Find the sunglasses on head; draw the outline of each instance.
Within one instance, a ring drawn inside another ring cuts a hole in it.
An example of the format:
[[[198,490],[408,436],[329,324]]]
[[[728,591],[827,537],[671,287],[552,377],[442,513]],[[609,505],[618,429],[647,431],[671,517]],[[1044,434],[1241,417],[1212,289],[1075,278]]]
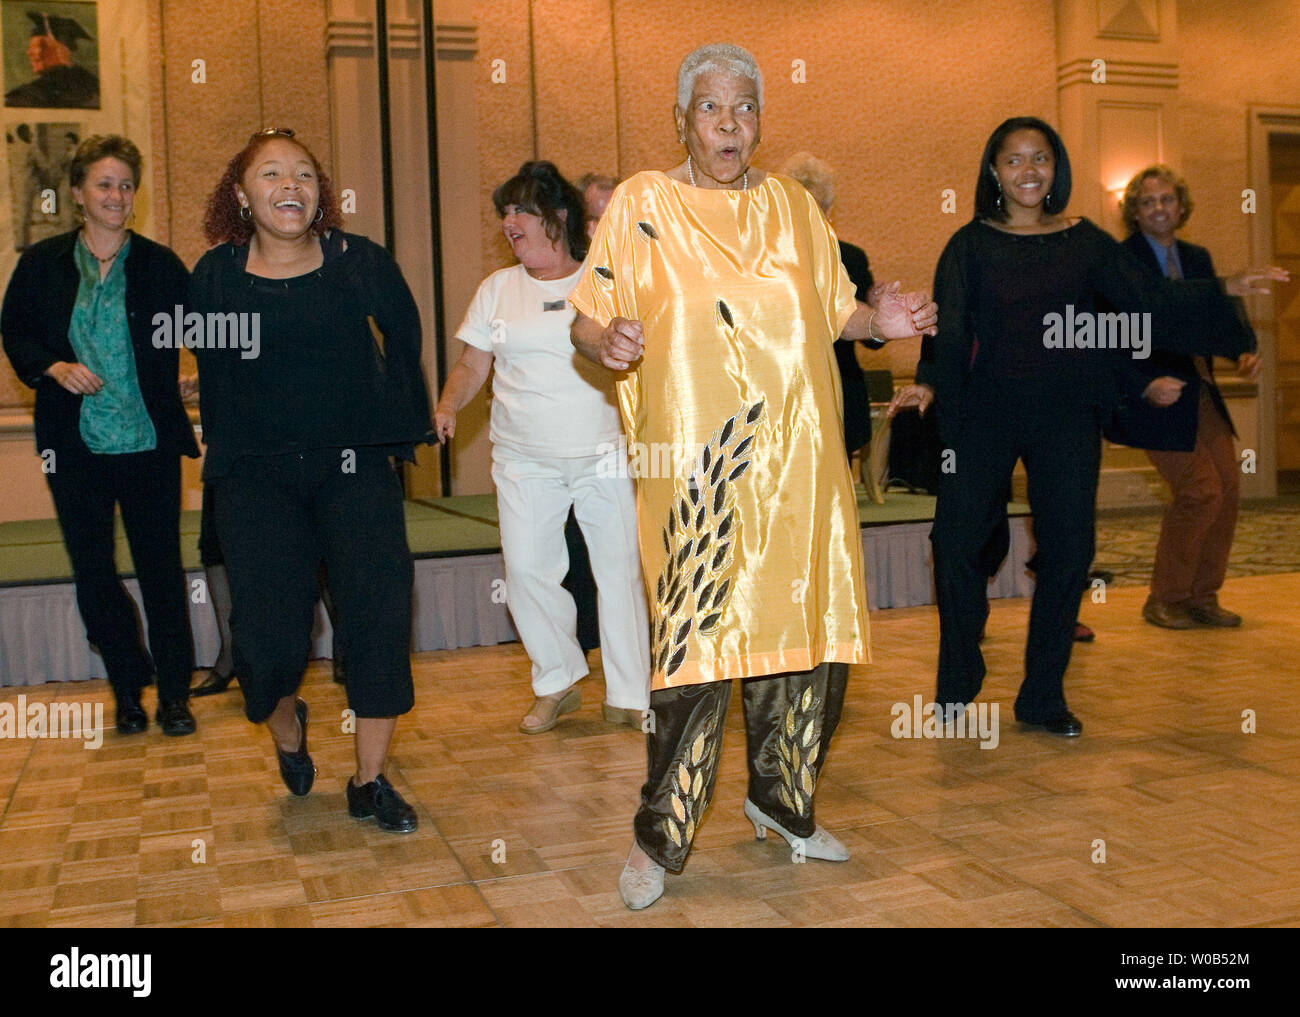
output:
[[[294,130],[289,128],[275,127],[268,127],[260,131],[254,132],[249,139],[250,143],[262,137],[281,136],[288,138],[293,138],[295,134]]]

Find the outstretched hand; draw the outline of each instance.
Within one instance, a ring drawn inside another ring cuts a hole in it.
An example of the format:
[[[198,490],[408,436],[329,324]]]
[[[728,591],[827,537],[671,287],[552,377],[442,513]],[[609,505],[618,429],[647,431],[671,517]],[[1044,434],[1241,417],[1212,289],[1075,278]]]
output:
[[[1231,295],[1242,297],[1272,292],[1269,283],[1290,281],[1288,270],[1275,266],[1268,267],[1248,269],[1242,272],[1224,279],[1225,290]]]

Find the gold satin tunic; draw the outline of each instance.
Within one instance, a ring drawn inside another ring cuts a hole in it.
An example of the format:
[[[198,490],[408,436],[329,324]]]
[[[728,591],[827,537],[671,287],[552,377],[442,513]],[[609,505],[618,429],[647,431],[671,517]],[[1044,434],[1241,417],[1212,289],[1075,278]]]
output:
[[[866,602],[856,501],[843,444],[841,388],[832,344],[855,309],[854,288],[840,261],[835,234],[806,190],[790,178],[772,174],[747,191],[695,188],[652,170],[635,175],[616,190],[599,225],[571,304],[603,326],[617,316],[642,322],[645,354],[616,384],[637,493],[639,546],[652,614],[653,689],[811,669],[824,661],[856,663],[869,658]]]

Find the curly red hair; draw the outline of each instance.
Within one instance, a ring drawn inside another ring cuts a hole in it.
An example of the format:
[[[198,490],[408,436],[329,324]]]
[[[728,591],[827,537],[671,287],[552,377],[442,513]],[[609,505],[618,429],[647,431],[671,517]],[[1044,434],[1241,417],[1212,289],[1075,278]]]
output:
[[[318,236],[331,229],[341,229],[343,225],[341,207],[329,177],[324,171],[314,153],[298,138],[282,134],[260,134],[254,136],[245,147],[230,160],[220,180],[208,200],[202,229],[209,243],[215,245],[227,242],[242,246],[248,243],[254,231],[253,223],[240,217],[240,205],[235,190],[257,153],[264,144],[276,139],[288,141],[301,149],[312,163],[319,183],[318,208],[322,210],[321,218],[309,228]]]

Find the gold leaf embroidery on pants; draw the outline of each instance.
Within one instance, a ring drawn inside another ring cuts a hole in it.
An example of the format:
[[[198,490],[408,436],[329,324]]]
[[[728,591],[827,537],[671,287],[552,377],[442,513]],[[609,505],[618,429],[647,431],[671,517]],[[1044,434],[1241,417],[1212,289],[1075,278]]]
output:
[[[677,847],[690,846],[708,804],[704,792],[709,786],[719,758],[717,745],[713,740],[716,729],[716,718],[710,718],[706,727],[683,753],[683,757],[672,772],[671,790],[669,794],[669,805],[673,815],[663,817],[662,823],[667,834]]]
[[[778,732],[777,751],[779,758],[777,762],[783,785],[778,791],[779,799],[798,816],[807,816],[811,807],[816,779],[813,767],[820,751],[820,704],[809,685],[794,705],[788,708]]]

